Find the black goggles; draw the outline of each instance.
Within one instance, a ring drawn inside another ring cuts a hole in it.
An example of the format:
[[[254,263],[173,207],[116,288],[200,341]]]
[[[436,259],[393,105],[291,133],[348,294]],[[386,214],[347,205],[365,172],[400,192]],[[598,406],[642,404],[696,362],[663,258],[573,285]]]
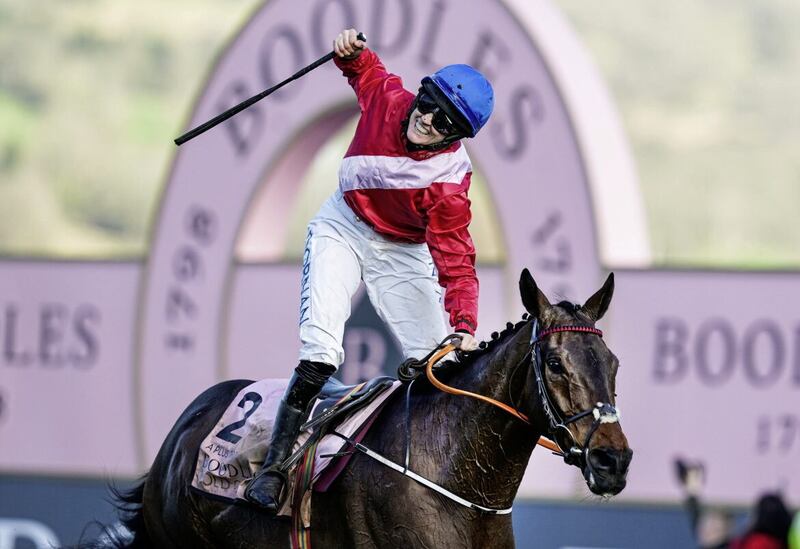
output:
[[[423,115],[433,113],[432,122],[432,126],[436,131],[445,136],[449,136],[459,132],[458,128],[434,99],[426,91],[420,91],[416,100],[416,108]]]

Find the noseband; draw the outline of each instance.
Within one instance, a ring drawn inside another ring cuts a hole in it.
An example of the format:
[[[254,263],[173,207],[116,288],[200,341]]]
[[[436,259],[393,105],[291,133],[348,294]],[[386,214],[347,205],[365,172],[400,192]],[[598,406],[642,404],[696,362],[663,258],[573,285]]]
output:
[[[539,398],[549,424],[549,434],[559,447],[566,463],[583,468],[588,462],[588,450],[591,439],[601,424],[618,422],[620,418],[619,412],[611,403],[597,402],[595,406],[564,419],[552,400],[542,370],[542,365],[540,343],[544,337],[560,332],[578,332],[591,333],[602,337],[602,331],[593,327],[573,325],[556,326],[542,331],[538,331],[538,321],[534,317],[529,352],[531,356],[531,364],[534,370]],[[573,423],[589,415],[593,415],[594,421],[582,444],[578,442],[568,426]]]

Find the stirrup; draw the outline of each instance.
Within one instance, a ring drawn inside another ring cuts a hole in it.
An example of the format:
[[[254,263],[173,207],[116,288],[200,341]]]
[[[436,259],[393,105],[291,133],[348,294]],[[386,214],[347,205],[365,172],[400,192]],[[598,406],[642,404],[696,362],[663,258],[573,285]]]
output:
[[[288,474],[278,466],[262,469],[258,474],[248,481],[244,493],[245,500],[254,506],[262,510],[273,512],[275,515],[281,508],[286,495],[288,484]],[[264,494],[263,490],[255,490],[254,484],[267,475],[280,477],[281,485],[277,497],[273,499],[276,505],[274,509],[259,499],[259,496]]]

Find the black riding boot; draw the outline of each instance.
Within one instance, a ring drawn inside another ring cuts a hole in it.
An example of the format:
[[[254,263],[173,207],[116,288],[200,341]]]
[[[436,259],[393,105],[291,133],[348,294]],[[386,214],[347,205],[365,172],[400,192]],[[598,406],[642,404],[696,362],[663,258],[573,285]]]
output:
[[[251,480],[245,491],[245,497],[250,502],[272,514],[277,513],[281,500],[281,493],[286,482],[287,471],[281,467],[288,456],[303,424],[308,416],[310,405],[319,393],[322,387],[336,369],[331,365],[317,362],[301,361],[290,381],[277,412],[267,456],[257,476]]]

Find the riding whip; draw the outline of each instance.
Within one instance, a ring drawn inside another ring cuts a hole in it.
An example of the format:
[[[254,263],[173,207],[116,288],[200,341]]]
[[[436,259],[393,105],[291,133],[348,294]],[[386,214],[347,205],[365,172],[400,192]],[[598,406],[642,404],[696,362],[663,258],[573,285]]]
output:
[[[179,146],[219,124],[279,89],[288,83],[297,79],[321,65],[327,62],[335,57],[336,53],[332,51],[298,71],[288,78],[277,84],[243,101],[211,119],[180,136],[174,140],[175,144]],[[366,36],[362,33],[358,33],[357,39],[366,42]]]

